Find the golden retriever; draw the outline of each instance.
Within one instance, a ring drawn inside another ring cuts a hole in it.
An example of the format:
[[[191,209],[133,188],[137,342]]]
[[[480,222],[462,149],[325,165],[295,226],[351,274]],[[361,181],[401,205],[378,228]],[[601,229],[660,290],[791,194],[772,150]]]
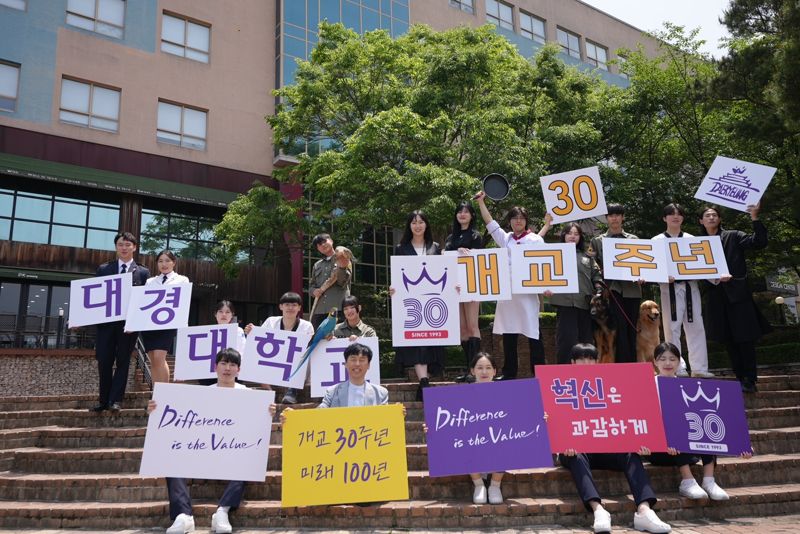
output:
[[[653,363],[653,356],[655,347],[661,342],[660,329],[661,322],[660,311],[658,304],[651,300],[646,300],[641,303],[638,318],[636,348],[638,362],[648,362]]]

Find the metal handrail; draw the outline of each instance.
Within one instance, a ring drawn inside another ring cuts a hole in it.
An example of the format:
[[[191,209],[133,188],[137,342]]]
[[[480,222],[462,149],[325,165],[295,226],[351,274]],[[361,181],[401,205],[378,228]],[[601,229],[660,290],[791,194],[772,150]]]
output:
[[[141,337],[137,336],[135,344],[135,349],[137,357],[137,368],[142,370],[143,378],[152,390],[153,382],[148,360],[144,346]]]

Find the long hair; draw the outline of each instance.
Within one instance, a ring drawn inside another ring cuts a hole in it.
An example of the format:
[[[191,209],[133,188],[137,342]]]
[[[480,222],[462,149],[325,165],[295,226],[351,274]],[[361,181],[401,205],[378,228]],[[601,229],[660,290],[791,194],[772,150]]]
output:
[[[411,242],[413,235],[411,231],[410,226],[414,219],[418,217],[426,224],[424,235],[425,247],[430,247],[433,241],[431,226],[428,218],[422,210],[415,210],[409,214],[406,221],[403,235],[400,241],[400,244],[404,245]]]
[[[582,230],[579,224],[575,222],[571,222],[563,225],[560,235],[560,242],[565,244],[565,237],[571,230],[573,228],[577,229],[579,236],[579,240],[576,244],[576,250],[583,251],[585,246],[584,235]]]
[[[470,231],[474,230],[476,221],[476,212],[470,201],[463,201],[457,205],[454,213],[452,230],[451,234],[455,240],[462,230],[461,229],[461,224],[458,222],[457,217],[458,213],[465,209],[470,213],[471,217],[467,230]]]

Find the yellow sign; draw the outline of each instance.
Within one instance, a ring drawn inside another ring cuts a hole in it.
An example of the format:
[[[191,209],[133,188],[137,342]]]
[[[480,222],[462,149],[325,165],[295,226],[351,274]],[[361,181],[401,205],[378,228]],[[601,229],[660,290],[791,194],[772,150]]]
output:
[[[297,410],[288,413],[283,428],[282,507],[401,500],[409,499],[404,416],[401,405]]]

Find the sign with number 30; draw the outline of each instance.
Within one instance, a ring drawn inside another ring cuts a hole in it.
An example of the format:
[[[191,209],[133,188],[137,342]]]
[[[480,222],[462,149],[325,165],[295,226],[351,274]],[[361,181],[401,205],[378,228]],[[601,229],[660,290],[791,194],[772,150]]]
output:
[[[606,214],[607,210],[602,185],[597,166],[540,177],[547,212],[548,210],[553,216],[553,223],[559,223],[583,219]]]

